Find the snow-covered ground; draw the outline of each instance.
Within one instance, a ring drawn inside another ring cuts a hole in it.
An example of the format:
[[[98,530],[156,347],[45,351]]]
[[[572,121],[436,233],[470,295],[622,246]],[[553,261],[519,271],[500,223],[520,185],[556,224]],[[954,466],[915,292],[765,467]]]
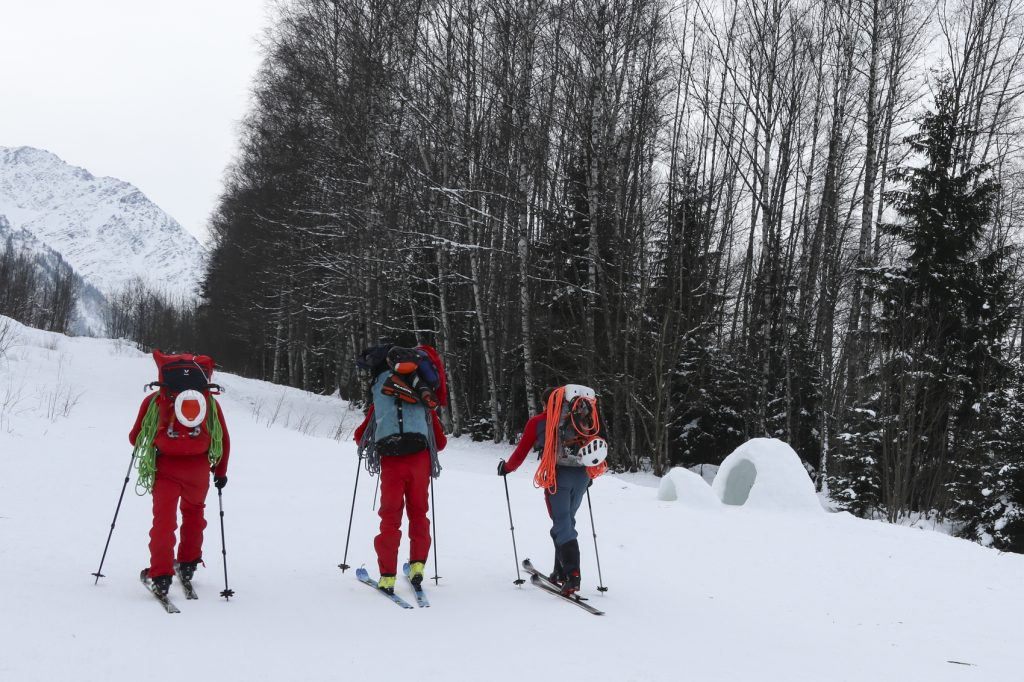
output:
[[[608,615],[597,618],[529,586],[517,586],[504,486],[493,468],[512,448],[455,440],[442,455],[445,471],[435,483],[439,587],[428,584],[432,608],[402,611],[339,570],[357,466],[350,432],[361,416],[341,401],[223,374],[215,378],[228,389],[222,400],[234,445],[224,500],[229,581],[237,595],[228,603],[216,596],[223,587],[216,495],[209,498],[206,567],[197,574],[198,601],[186,601],[176,584],[171,593],[183,613],[168,616],[136,580],[148,559],[149,498],[137,497],[129,486],[98,587],[92,583],[130,456],[127,438],[145,383],[156,378],[152,359],[120,342],[45,334],[12,324],[19,338],[0,361],[0,680],[7,682],[213,679],[228,681],[369,680],[571,680],[828,680],[1017,680],[1024,662],[1018,643],[1024,602],[1024,559],[933,532],[866,521],[807,507],[717,504],[704,494],[685,495],[700,477],[676,473],[676,500],[661,500],[652,483],[605,475],[591,488],[606,594],[597,594],[598,577],[586,503],[579,516],[585,592]],[[508,478],[519,553],[546,569],[552,555],[543,500],[526,467]],[[376,527],[374,480],[361,472],[348,563],[375,569],[372,540]]]

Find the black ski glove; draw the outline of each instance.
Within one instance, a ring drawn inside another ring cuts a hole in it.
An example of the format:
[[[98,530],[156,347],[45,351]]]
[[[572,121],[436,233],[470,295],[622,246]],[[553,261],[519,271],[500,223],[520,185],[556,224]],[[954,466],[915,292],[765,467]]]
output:
[[[214,476],[214,484],[217,489],[222,489],[226,486],[228,479],[226,476],[218,477]]]
[[[505,467],[505,460],[500,460],[497,467],[497,474],[500,476],[505,476],[508,472]]]

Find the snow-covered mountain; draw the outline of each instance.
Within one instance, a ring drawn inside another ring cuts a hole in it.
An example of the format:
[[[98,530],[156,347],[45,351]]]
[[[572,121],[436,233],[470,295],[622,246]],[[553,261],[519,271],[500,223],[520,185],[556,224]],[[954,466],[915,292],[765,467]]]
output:
[[[6,218],[10,230],[27,232],[47,248],[61,255],[87,283],[105,294],[117,291],[136,276],[172,296],[192,293],[203,272],[206,252],[195,238],[133,185],[115,178],[94,176],[84,169],[70,165],[52,153],[29,147],[0,147],[0,215]]]

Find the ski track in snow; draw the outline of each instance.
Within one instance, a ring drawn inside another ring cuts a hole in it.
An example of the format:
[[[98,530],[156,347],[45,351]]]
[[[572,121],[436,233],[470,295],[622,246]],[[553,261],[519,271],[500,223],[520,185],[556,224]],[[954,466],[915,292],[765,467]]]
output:
[[[350,433],[362,415],[341,401],[222,373],[213,379],[228,389],[221,400],[231,433],[232,453],[224,504],[231,602],[218,598],[223,582],[216,490],[208,497],[205,560],[194,581],[200,600],[187,602],[177,581],[170,594],[183,613],[168,616],[138,582],[138,571],[148,563],[149,498],[135,496],[132,475],[98,586],[92,585],[131,452],[127,437],[147,382],[156,378],[151,357],[117,341],[61,337],[15,325],[19,339],[0,361],[0,675],[4,682],[216,679],[221,680],[586,680],[590,681],[735,680],[1017,680],[1024,660],[1017,643],[1024,602],[1024,559],[937,533],[860,520],[844,514],[771,511],[659,501],[656,489],[614,476],[601,477],[592,489],[603,579],[610,591],[600,596],[587,503],[578,514],[585,594],[608,615],[596,618],[527,584],[518,588],[503,484],[493,469],[513,447],[451,440],[435,487],[439,584],[425,582],[431,609],[400,610],[340,571],[357,462]],[[542,571],[550,566],[552,551],[542,494],[532,486],[533,458],[508,478],[520,560],[529,556]],[[360,471],[348,564],[377,573],[372,541],[377,525],[373,478]],[[398,592],[412,602],[412,590],[400,580]]]

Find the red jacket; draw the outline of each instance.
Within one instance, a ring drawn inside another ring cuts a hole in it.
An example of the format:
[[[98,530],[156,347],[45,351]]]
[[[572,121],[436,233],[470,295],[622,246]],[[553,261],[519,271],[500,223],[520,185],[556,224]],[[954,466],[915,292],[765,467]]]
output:
[[[210,446],[210,436],[204,425],[197,437],[193,438],[184,433],[184,427],[179,428],[179,437],[171,438],[167,433],[167,426],[174,417],[172,401],[158,394],[156,398],[159,412],[159,426],[153,443],[160,455],[177,456],[199,455],[208,453]],[[213,474],[217,477],[226,476],[230,447],[230,440],[222,409],[218,409],[218,417],[223,433],[223,446],[222,457]],[[150,396],[146,396],[141,404],[136,421],[129,435],[129,441],[134,446],[140,431],[142,423],[149,406]]]
[[[442,428],[440,421],[435,411],[431,411],[435,444],[439,452],[446,448],[447,440]],[[374,408],[372,403],[362,422],[356,429],[354,433],[354,440],[358,443],[361,439],[374,414]]]
[[[505,465],[505,472],[513,472],[520,466],[536,443],[538,428],[543,428],[539,425],[546,420],[546,413],[543,412],[529,419],[524,428],[522,436],[518,444],[513,453]]]

